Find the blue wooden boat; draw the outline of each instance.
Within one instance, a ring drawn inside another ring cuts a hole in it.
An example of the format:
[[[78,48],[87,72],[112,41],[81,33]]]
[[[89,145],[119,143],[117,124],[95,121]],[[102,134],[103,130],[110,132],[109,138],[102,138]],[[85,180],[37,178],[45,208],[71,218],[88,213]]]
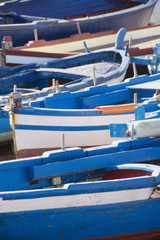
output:
[[[115,239],[157,239],[160,235],[160,224],[158,220],[160,211],[160,193],[159,189],[160,179],[160,166],[137,162],[146,162],[159,160],[160,154],[160,138],[145,138],[139,139],[114,142],[113,145],[86,149],[76,148],[47,152],[38,157],[7,161],[0,163],[0,218],[1,222],[0,235],[2,239],[54,239]]]
[[[157,0],[148,0],[140,1],[142,0],[132,1],[112,1],[108,0],[106,1],[102,0],[96,1],[76,1],[73,5],[72,1],[54,1],[48,0],[46,5],[43,1],[34,0],[30,1],[13,1],[1,3],[0,8],[1,13],[5,13],[16,12],[17,14],[21,14],[45,17],[50,17],[53,19],[33,21],[30,23],[4,24],[0,25],[0,43],[4,36],[12,36],[13,40],[14,46],[22,46],[27,42],[36,38],[50,40],[64,38],[74,34],[88,32],[92,33],[105,31],[108,30],[114,30],[118,31],[120,27],[125,27],[127,29],[134,29],[148,25],[151,15]],[[38,30],[37,31],[34,37],[34,29]],[[19,19],[25,17],[20,15]]]
[[[149,239],[154,240],[160,236],[159,226],[160,198],[159,190],[158,186],[160,182],[159,175],[159,166],[137,164],[133,165],[122,165],[106,170],[106,178],[98,182],[73,183],[67,184],[62,187],[37,190],[0,192],[1,201],[0,212],[1,225],[0,232],[2,239],[8,239],[12,238],[19,239],[53,239],[57,240],[62,239],[140,239]]]
[[[72,182],[78,182],[86,180],[89,180],[103,176],[103,167],[105,169],[116,166],[118,164],[150,162],[155,163],[159,160],[160,152],[160,137],[152,138],[148,136],[145,138],[132,138],[121,140],[117,140],[108,145],[86,148],[81,148],[77,147],[71,148],[62,148],[57,150],[47,151],[42,154],[44,155],[28,158],[17,159],[6,161],[0,161],[0,191],[24,190],[39,189],[43,187],[49,187]],[[56,182],[56,178],[59,178],[59,181]],[[149,120],[153,122],[153,118]],[[159,121],[159,119],[154,119],[155,120]],[[141,121],[135,121],[136,123]]]
[[[62,134],[65,134],[65,143],[66,147],[72,147],[77,146],[82,147],[103,145],[111,143],[113,139],[110,138],[109,127],[110,123],[120,123],[125,121],[127,123],[134,118],[134,111],[135,107],[142,103],[145,108],[146,116],[154,111],[159,109],[158,95],[155,96],[155,99],[147,100],[154,95],[159,84],[159,74],[151,76],[142,76],[122,83],[109,86],[108,85],[92,87],[84,90],[71,93],[67,91],[62,93],[51,94],[43,99],[38,99],[30,104],[22,105],[21,96],[15,93],[15,98],[14,100],[14,92],[11,99],[13,100],[11,107],[13,111],[12,116],[12,122],[14,133],[15,150],[17,157],[22,157],[33,156],[41,154],[46,150],[57,149],[61,146],[61,138]],[[138,105],[133,102],[134,94],[138,93]],[[26,136],[32,136],[31,139]],[[119,104],[116,107],[115,104]],[[153,80],[153,82],[148,80]]]
[[[66,57],[61,59],[52,60],[42,64],[34,64],[34,63],[21,66],[11,67],[1,67],[0,82],[1,92],[7,93],[15,84],[19,87],[29,87],[27,88],[35,87],[39,87],[41,89],[46,86],[50,83],[52,78],[61,79],[65,80],[67,82],[72,81],[71,85],[76,86],[75,90],[94,85],[93,76],[93,68],[96,79],[96,83],[97,85],[106,83],[111,84],[121,82],[124,78],[129,65],[130,59],[128,52],[128,48],[124,49],[123,44],[124,38],[126,34],[126,29],[123,28],[118,31],[117,37],[115,41],[115,47],[110,48],[78,55]]]
[[[134,93],[137,92],[140,100],[142,97],[144,101],[146,97],[152,97],[156,91],[159,87],[159,82],[160,74],[156,74],[154,75],[143,75],[134,77],[126,80],[120,83],[115,84],[111,85],[103,84],[105,85],[97,85],[89,87],[83,88],[76,92],[77,86],[82,81],[75,81],[70,84],[68,83],[63,85],[59,85],[59,87],[55,86],[44,88],[41,91],[32,89],[26,89],[26,92],[32,92],[30,93],[26,93],[22,94],[22,99],[24,102],[31,98],[32,102],[32,105],[39,107],[38,103],[33,103],[36,99],[44,97],[50,96],[52,100],[50,103],[52,102],[52,105],[46,107],[59,108],[64,108],[64,109],[68,108],[84,108],[85,106],[88,108],[94,108],[98,105],[115,104],[119,102],[122,103],[131,102],[133,98]],[[77,99],[72,107],[68,103],[63,106],[55,103],[53,105],[53,102],[59,101],[63,102],[63,97],[67,95],[69,99],[75,98],[86,99],[81,102],[81,105],[78,105]],[[0,106],[2,107],[9,104],[9,95],[0,95]],[[16,91],[22,92],[21,89],[16,88]],[[112,96],[111,92],[116,93]],[[89,100],[91,96],[92,97],[92,101]],[[11,88],[11,93],[13,90]],[[47,72],[44,74],[48,74]],[[127,94],[123,93],[127,92]],[[69,93],[74,92],[71,94]],[[22,90],[25,91],[25,89]],[[93,77],[92,80],[93,82]]]
[[[61,109],[68,109],[66,108],[73,109],[93,109],[97,107],[97,106],[118,104],[129,103],[133,102],[134,93],[138,93],[138,102],[143,102],[147,97],[151,98],[159,87],[159,82],[160,74],[148,76],[146,75],[137,77],[121,83],[112,85],[111,86],[103,85],[91,87],[73,93],[69,93],[71,85],[65,86],[64,92],[55,93],[55,88],[46,88],[40,91],[35,91],[31,93],[22,94],[22,99],[24,103],[28,102],[28,98],[32,100],[32,107],[39,107],[43,106],[48,108]],[[8,110],[0,108],[5,114],[1,114],[1,118],[2,122],[6,121],[6,128],[3,124],[0,124],[0,142],[5,142],[4,137],[7,132],[8,140],[12,140],[12,129],[9,123],[9,119]],[[9,96],[3,96],[0,100],[1,108],[9,104]],[[42,98],[46,98],[46,100],[41,102]]]

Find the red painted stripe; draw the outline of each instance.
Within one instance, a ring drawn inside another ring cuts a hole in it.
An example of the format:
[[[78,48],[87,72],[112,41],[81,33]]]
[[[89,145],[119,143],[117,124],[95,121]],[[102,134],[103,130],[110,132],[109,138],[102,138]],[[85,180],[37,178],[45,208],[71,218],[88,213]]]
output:
[[[37,57],[55,58],[61,58],[69,56],[72,56],[76,54],[74,53],[56,53],[40,52],[32,51],[22,50],[8,49],[7,51],[6,49],[6,54],[9,55],[22,56]]]
[[[153,47],[144,48],[132,47],[130,49],[129,47],[129,52],[130,56],[141,56],[145,55],[152,54],[154,53],[153,48]]]
[[[79,239],[82,240],[158,240],[160,237],[160,229],[157,230],[149,231],[137,233],[127,234],[119,235],[108,237],[92,238]]]
[[[141,170],[129,169],[125,169],[121,170],[121,169],[119,170],[115,170],[104,173],[103,180],[112,180],[126,178],[140,177],[145,176],[149,176],[153,173]]]
[[[46,46],[54,45],[58,44],[71,42],[76,41],[90,39],[98,37],[106,36],[110,35],[115,34],[118,32],[113,30],[107,30],[109,31],[105,31],[96,33],[84,33],[72,35],[70,37],[61,39],[47,41],[43,40],[33,41],[28,42],[23,48],[35,47]],[[140,28],[136,29],[133,29],[129,31],[126,31],[129,33],[136,30],[149,29],[152,31],[153,28],[157,26],[158,28],[160,25],[160,24],[155,24],[157,25],[153,25]],[[14,47],[17,49],[21,49],[23,47]]]

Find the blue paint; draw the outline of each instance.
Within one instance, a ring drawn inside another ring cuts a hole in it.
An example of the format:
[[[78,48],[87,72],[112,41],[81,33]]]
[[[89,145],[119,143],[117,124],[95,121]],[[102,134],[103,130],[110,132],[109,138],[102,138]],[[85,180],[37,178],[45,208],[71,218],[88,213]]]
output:
[[[46,208],[45,210],[38,210],[3,213],[0,214],[1,227],[0,230],[0,236],[4,239],[16,238],[31,239],[56,239],[87,239],[114,236],[138,233],[149,231],[158,230],[160,226],[159,220],[160,206],[160,199],[147,199],[143,200],[126,202],[89,206],[83,206],[63,208],[51,209]],[[96,182],[72,184],[64,188],[54,188],[26,191],[6,192],[0,193],[0,197],[2,197],[5,204],[5,200],[13,201],[15,199],[34,199],[38,200],[38,198],[56,196],[71,196],[84,193],[105,192],[133,189],[139,189],[149,187],[155,188],[155,182],[152,176],[143,177]],[[125,169],[132,169],[153,172],[159,172],[159,166],[157,166],[142,164],[135,165],[131,164],[116,166],[116,170]],[[158,185],[160,181],[160,178],[158,174],[155,178]],[[110,169],[108,171],[115,169],[115,167]]]
[[[74,160],[63,162],[57,163],[59,162],[49,164],[49,165],[36,166],[30,167],[29,172],[29,179],[31,180],[35,179],[39,179],[47,177],[53,177],[75,173],[92,170],[105,168],[109,166],[113,166],[117,164],[123,164],[126,158],[128,163],[139,162],[146,161],[157,160],[159,156],[160,152],[160,148],[157,147],[149,149],[145,149],[145,154],[147,154],[148,155],[144,157],[144,149],[140,149],[133,151],[126,151],[125,153],[121,152],[118,155],[117,153],[109,154],[106,156],[95,156],[90,157],[86,158],[82,158],[78,160]]]
[[[6,192],[0,193],[0,198],[3,195],[4,200],[21,199],[27,199],[43,197],[52,196],[60,196],[81,194],[90,193],[103,192],[108,191],[108,192],[120,190],[139,189],[145,187],[143,188],[151,187],[155,186],[155,181],[153,177],[151,176],[145,176],[141,177],[142,178],[136,177],[132,177],[124,179],[117,179],[106,181],[86,182],[84,183],[83,181],[78,183],[71,183],[63,187],[42,189],[37,189],[37,191],[33,190],[27,192],[23,191],[20,191],[5,193]],[[120,165],[104,169],[106,173],[110,171],[126,170],[126,172],[130,170],[142,171],[146,171],[150,173],[151,173],[158,170],[157,168],[149,164],[122,164],[124,165]],[[160,178],[158,174],[156,177],[156,183],[159,184]]]
[[[41,126],[35,125],[15,125],[15,129],[20,130],[26,130],[43,131],[72,131],[70,132],[75,131],[93,131],[108,130],[109,128],[109,126],[108,125],[94,126],[49,126],[39,125]]]
[[[88,49],[86,42],[85,41],[83,42],[86,52],[89,53],[90,51]]]
[[[120,124],[110,124],[109,128],[110,130],[110,136],[113,137],[119,137],[123,138],[128,137],[126,133],[126,132],[128,128],[128,124],[122,123]]]
[[[65,109],[61,108],[59,109],[41,108],[23,107],[21,108],[15,108],[15,113],[17,110],[19,114],[30,114],[28,113],[35,115],[39,115],[46,116],[44,115],[53,116],[59,116],[63,117],[68,116],[101,116],[101,110],[95,109],[83,109],[79,110],[75,109]],[[52,102],[51,102],[47,104],[51,107],[52,106]],[[55,102],[56,104],[56,101]]]
[[[51,178],[54,176],[61,175],[61,179],[62,183],[73,182],[85,179],[99,176],[103,176],[103,172],[112,167],[114,167],[118,164],[142,162],[150,161],[154,161],[159,159],[160,150],[159,146],[160,142],[160,137],[155,139],[144,139],[116,141],[112,145],[89,148],[84,149],[78,148],[69,148],[64,151],[60,150],[46,152],[40,157],[28,158],[10,161],[0,162],[0,191],[6,191],[28,189],[35,189],[37,188],[51,186]],[[32,184],[29,183],[29,179],[42,179]]]
[[[135,119],[136,121],[140,120],[144,120],[145,118],[145,106],[143,105],[141,106],[139,106],[135,108]]]
[[[125,56],[127,56],[129,48],[129,44],[127,44],[126,47]]]
[[[45,211],[29,211],[26,213],[16,213],[16,217],[14,214],[2,214],[1,217],[2,221],[0,233],[3,239],[9,239],[15,236],[16,240],[22,236],[23,236],[23,239],[53,239],[53,235],[55,240],[64,239],[70,240],[75,239],[88,239],[112,236],[149,231],[159,229],[158,215],[160,211],[159,199],[153,199],[151,200],[142,201],[138,202],[122,203],[115,205],[110,205],[86,207],[82,207],[67,209],[60,209],[52,210],[48,209]],[[13,222],[15,227],[13,229]],[[38,225],[38,231],[36,226]]]

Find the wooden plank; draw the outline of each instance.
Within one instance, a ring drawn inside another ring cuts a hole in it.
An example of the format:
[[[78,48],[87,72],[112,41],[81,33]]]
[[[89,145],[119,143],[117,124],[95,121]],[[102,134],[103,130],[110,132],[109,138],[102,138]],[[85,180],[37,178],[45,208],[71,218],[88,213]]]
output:
[[[100,169],[119,164],[130,163],[147,161],[151,161],[159,159],[160,153],[160,147],[153,147],[151,148],[141,149],[123,152],[116,153],[97,156],[95,156],[73,160],[66,161],[62,162],[58,162],[44,165],[36,166],[29,167],[29,180],[33,180],[45,178],[51,178],[65,175],[78,173],[98,169]]]

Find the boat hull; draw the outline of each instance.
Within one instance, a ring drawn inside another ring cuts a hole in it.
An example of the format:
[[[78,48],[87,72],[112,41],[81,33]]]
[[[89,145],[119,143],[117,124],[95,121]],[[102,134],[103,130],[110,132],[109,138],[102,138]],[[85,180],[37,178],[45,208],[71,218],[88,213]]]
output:
[[[123,113],[105,114],[101,114],[102,110],[95,110],[88,112],[81,115],[80,111],[69,111],[46,109],[39,109],[37,112],[32,109],[30,113],[24,110],[18,114],[15,113],[13,118],[14,132],[14,140],[17,157],[20,158],[35,156],[43,154],[46,151],[53,150],[61,148],[76,147],[89,147],[112,144],[114,138],[110,136],[110,124],[123,123],[121,122],[128,123],[132,120],[135,120],[135,116],[134,112],[129,112],[129,110]],[[146,117],[152,113],[150,111],[145,114]],[[121,138],[125,137],[125,128]],[[32,138],[28,138],[28,136],[32,136]],[[114,140],[119,139],[115,137]]]
[[[47,109],[41,111],[40,115],[34,114],[14,114],[15,128],[15,144],[17,147],[17,155],[19,158],[40,155],[47,150],[51,150],[60,148],[62,144],[62,134],[64,134],[65,143],[65,147],[74,147],[78,146],[81,147],[98,146],[112,143],[113,139],[110,135],[109,124],[113,123],[129,122],[129,120],[134,119],[134,113],[114,114],[107,114],[101,115],[97,114],[86,116],[81,115],[77,116],[75,115],[71,115],[68,111],[68,116],[61,115],[61,114],[62,110],[58,111],[60,115],[54,116],[44,114],[44,112],[47,113]],[[73,114],[77,114],[78,111],[73,111]],[[50,114],[52,110],[48,110],[48,114]],[[25,147],[23,144],[25,138]],[[53,110],[53,114],[57,111]],[[101,111],[93,111],[96,113]],[[32,138],[28,138],[28,136],[32,136]]]
[[[48,202],[42,206],[46,209],[31,210],[29,211],[23,211],[3,213],[0,214],[1,225],[0,232],[1,239],[53,239],[57,240],[62,239],[107,239],[111,240],[116,239],[145,239],[152,240],[157,239],[160,235],[159,215],[160,211],[160,199],[147,199],[142,201],[100,205],[92,206],[81,206],[61,208],[57,209],[51,208],[47,208]],[[33,201],[36,202],[38,209],[38,198]],[[32,208],[32,202],[29,207]],[[14,203],[13,208],[14,210]]]
[[[38,39],[42,39],[49,40],[64,38],[68,37],[71,35],[76,34],[80,31],[82,33],[88,32],[93,33],[100,32],[108,30],[113,30],[118,31],[122,27],[126,28],[127,30],[134,29],[147,26],[149,22],[153,9],[157,1],[155,0],[151,0],[146,4],[142,4],[142,5],[125,10],[114,12],[116,13],[103,14],[93,17],[84,18],[69,20],[45,20],[24,24],[16,24],[0,25],[0,40],[1,42],[4,36],[12,36],[13,42],[13,46],[21,46],[31,40],[34,40],[34,29],[38,29],[37,30]],[[19,34],[23,31],[23,35]]]

